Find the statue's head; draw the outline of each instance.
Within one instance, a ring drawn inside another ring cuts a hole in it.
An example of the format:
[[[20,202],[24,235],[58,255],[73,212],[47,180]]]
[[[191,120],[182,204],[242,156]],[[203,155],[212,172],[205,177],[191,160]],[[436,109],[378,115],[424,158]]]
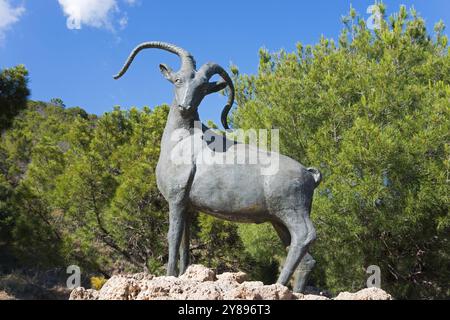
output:
[[[165,64],[160,64],[160,70],[164,77],[174,85],[175,91],[174,107],[179,108],[183,111],[182,113],[188,115],[197,112],[197,109],[204,98],[206,96],[224,89],[228,86],[230,90],[227,104],[222,113],[222,125],[228,130],[227,115],[234,102],[234,86],[232,81],[227,72],[219,65],[212,63],[204,64],[197,72],[195,60],[191,54],[183,49],[170,44],[159,42],[148,42],[140,45],[133,51],[121,71],[113,78],[118,79],[125,74],[137,54],[143,49],[154,48],[165,50],[178,55],[181,59],[181,65],[180,70],[174,71]],[[219,75],[223,80],[218,82],[211,82],[210,80],[215,75]]]

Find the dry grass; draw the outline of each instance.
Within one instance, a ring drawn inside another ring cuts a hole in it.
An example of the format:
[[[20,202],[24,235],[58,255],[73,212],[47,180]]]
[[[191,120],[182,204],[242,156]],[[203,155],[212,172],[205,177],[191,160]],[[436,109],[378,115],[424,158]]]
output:
[[[67,300],[71,292],[65,286],[64,279],[58,278],[58,271],[48,271],[46,272],[25,270],[21,270],[6,274],[0,274],[0,300]]]

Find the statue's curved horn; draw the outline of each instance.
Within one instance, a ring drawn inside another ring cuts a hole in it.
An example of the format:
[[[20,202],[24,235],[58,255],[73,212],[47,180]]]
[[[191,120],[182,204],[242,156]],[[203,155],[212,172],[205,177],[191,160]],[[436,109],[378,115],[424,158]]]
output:
[[[134,59],[141,50],[153,48],[160,49],[168,51],[177,55],[181,58],[182,62],[181,66],[181,70],[190,70],[194,71],[196,68],[196,64],[195,60],[191,54],[187,51],[177,46],[170,44],[162,42],[147,42],[141,44],[134,49],[127,60],[120,72],[113,78],[117,80],[125,74],[132,63]]]
[[[221,116],[221,120],[222,124],[227,131],[229,129],[228,122],[228,115],[234,103],[235,97],[235,88],[232,80],[228,74],[220,65],[216,64],[206,64],[205,76],[209,79],[216,74],[220,75],[227,84],[230,90],[227,103],[222,112]]]

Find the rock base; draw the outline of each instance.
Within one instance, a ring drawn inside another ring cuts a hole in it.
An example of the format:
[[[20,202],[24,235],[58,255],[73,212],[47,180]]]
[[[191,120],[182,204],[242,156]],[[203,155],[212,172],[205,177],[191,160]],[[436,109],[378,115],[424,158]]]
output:
[[[217,276],[214,271],[200,265],[190,265],[185,274],[178,278],[174,277],[155,277],[149,274],[122,275],[114,276],[106,282],[100,291],[90,289],[78,288],[72,291],[69,300],[330,300],[326,296],[306,295],[292,292],[286,287],[279,284],[265,285],[261,282],[253,281],[247,281],[246,273],[224,273]],[[381,289],[371,288],[354,293],[340,293],[334,300],[392,300],[392,297]]]

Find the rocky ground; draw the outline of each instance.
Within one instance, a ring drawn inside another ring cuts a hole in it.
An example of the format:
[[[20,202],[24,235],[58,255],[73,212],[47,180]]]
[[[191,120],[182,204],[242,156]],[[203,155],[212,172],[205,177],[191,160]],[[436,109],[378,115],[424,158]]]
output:
[[[114,276],[106,282],[100,291],[90,289],[78,288],[72,291],[70,300],[329,300],[329,298],[320,295],[302,294],[294,293],[284,286],[277,284],[265,285],[261,282],[247,281],[246,273],[225,273],[216,275],[214,271],[200,265],[191,265],[184,275],[178,278],[164,276],[159,278],[149,274],[120,275]],[[339,294],[334,300],[392,300],[392,296],[380,289],[370,288],[354,293],[344,292]]]
[[[2,291],[0,291],[0,301],[3,300],[15,300],[15,298],[7,293],[8,292]]]

